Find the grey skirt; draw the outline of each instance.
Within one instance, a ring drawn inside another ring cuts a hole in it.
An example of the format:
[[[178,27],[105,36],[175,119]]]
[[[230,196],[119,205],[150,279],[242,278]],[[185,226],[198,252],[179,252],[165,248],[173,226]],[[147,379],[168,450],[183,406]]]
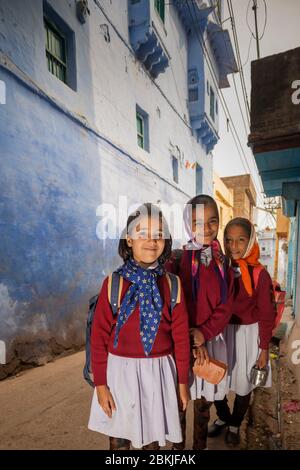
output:
[[[261,350],[259,347],[259,332],[258,323],[247,325],[238,325],[230,324],[226,327],[229,333],[228,337],[234,338],[233,340],[227,343],[229,368],[228,375],[228,388],[239,395],[244,396],[251,392],[255,388],[250,379],[251,369],[257,360]],[[272,377],[270,363],[269,366],[269,374],[265,387],[272,387]]]
[[[179,418],[177,394],[177,373],[174,359],[171,355],[155,358],[128,358],[109,354],[107,368],[107,382],[115,402],[116,408],[111,419],[106,415],[98,403],[96,388],[93,396],[88,429],[113,437],[127,439],[131,441],[133,447],[140,448],[157,440],[160,446],[166,445],[166,440],[177,443],[182,441],[182,436]]]
[[[190,380],[190,391],[192,400],[203,397],[208,401],[212,402],[215,400],[222,400],[228,392],[228,387],[227,374],[218,385],[212,384],[196,376],[191,371]],[[227,344],[232,343],[231,332],[226,327],[223,332],[211,340],[206,342],[205,346],[206,346],[209,356],[215,359],[228,364],[228,355]]]

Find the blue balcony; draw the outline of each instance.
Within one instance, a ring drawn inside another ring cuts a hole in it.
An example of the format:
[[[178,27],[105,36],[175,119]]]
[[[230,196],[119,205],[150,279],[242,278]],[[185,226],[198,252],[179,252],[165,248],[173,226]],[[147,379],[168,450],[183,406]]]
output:
[[[205,113],[203,115],[191,117],[191,123],[192,127],[195,131],[197,142],[201,142],[206,149],[206,154],[213,150],[214,147],[218,141],[219,137],[214,128],[214,127]]]
[[[207,6],[207,4],[199,0],[197,1],[173,0],[173,6],[177,9],[179,17],[188,34],[195,35],[196,33],[197,40],[199,43],[199,54],[203,54],[201,45],[200,44],[203,40],[203,35],[206,29],[210,44],[212,48],[217,64],[219,79],[219,88],[230,87],[227,77],[228,74],[239,72],[236,62],[228,30],[223,30],[220,25],[209,20],[208,18],[215,8],[215,6]]]
[[[207,29],[208,37],[217,63],[219,75],[219,87],[221,88],[230,87],[227,76],[229,74],[238,72],[238,69],[235,58],[228,30],[223,30],[221,26],[208,20]]]
[[[167,68],[169,64],[169,57],[163,46],[161,39],[155,27],[151,17],[150,0],[138,0],[134,2],[130,1],[128,5],[129,9],[128,15],[129,17],[129,32],[130,42],[138,60],[143,63],[143,64],[153,78],[155,78]]]
[[[219,138],[218,133],[218,116],[216,116],[216,102],[214,99],[212,115],[208,107],[206,89],[206,84],[207,80],[204,61],[206,52],[203,43],[207,38],[213,52],[217,67],[216,66],[217,85],[221,88],[230,86],[226,75],[237,71],[237,67],[228,31],[224,31],[219,25],[209,20],[209,16],[214,10],[216,6],[210,6],[206,3],[200,0],[191,1],[181,0],[173,0],[173,4],[178,13],[179,18],[186,31],[188,39],[188,78],[189,100],[189,116],[194,135],[197,139],[205,148],[207,153],[213,150]],[[212,81],[209,81],[212,86],[216,97],[217,91]]]
[[[203,33],[206,27],[208,20],[208,16],[214,9],[214,7],[208,6],[204,3],[187,1],[183,0],[173,0],[173,4],[177,11],[183,25],[188,33],[195,27],[199,27],[202,33]]]

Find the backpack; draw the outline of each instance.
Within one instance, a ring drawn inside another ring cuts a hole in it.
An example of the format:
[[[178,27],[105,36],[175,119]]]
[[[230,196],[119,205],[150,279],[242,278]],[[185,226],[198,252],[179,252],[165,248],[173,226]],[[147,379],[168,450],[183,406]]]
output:
[[[93,319],[99,295],[96,295],[89,299],[89,306],[86,329],[86,345],[85,343],[86,360],[83,371],[84,378],[90,386],[95,387],[91,375],[92,375],[91,364],[91,334]],[[114,317],[117,317],[118,311],[120,307],[120,301],[123,283],[123,278],[116,272],[114,272],[108,276],[108,297]],[[181,299],[181,285],[178,276],[171,273],[166,273],[167,280],[169,285],[171,297],[170,312],[171,313],[176,305]]]
[[[285,298],[286,292],[282,290],[281,289],[279,283],[273,280],[272,285],[272,295],[274,307],[276,310],[276,316],[273,331],[272,335],[273,334],[274,335],[283,313],[285,304]],[[253,276],[254,286],[256,290],[258,284],[259,276],[264,267],[260,265],[261,266],[254,267],[253,272]]]

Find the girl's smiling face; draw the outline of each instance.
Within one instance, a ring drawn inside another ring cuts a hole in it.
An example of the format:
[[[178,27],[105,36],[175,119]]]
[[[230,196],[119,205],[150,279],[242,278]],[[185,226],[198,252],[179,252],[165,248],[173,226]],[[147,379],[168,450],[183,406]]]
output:
[[[163,253],[165,245],[165,241],[162,226],[162,221],[158,217],[152,218],[146,216],[141,218],[131,231],[130,235],[127,235],[127,243],[130,248],[132,248],[133,256],[134,260],[139,263],[142,267],[146,268],[152,265]]]
[[[210,205],[205,205],[202,210],[194,209],[192,211],[192,231],[195,237],[197,242],[208,246],[211,242],[217,238],[219,227],[219,220],[218,215],[214,207]]]
[[[238,225],[232,225],[226,230],[225,241],[225,249],[228,255],[234,260],[240,259],[245,255],[249,242],[249,237],[247,233],[243,227]]]

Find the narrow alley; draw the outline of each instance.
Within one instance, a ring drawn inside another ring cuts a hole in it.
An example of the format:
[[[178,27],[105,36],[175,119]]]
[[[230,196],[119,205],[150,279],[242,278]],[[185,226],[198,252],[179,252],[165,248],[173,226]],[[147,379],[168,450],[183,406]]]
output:
[[[231,464],[230,457],[253,455],[261,465],[268,454],[300,455],[300,38],[299,34],[300,0],[16,0],[0,0],[0,450],[108,450],[128,449],[131,441],[137,449],[157,450],[157,442],[165,443],[165,436],[180,445],[187,419],[186,450],[225,451],[224,465]],[[102,410],[95,399],[90,415],[93,390],[84,380],[85,346],[87,351],[86,377],[92,372]],[[119,406],[112,420],[108,419],[116,402]],[[223,453],[207,454],[221,461]],[[178,415],[178,403],[188,410]],[[163,450],[172,450],[170,442]]]
[[[0,382],[0,401],[1,405],[0,428],[0,449],[73,449],[102,450],[107,449],[108,442],[107,437],[88,430],[87,425],[89,415],[92,390],[82,377],[82,370],[84,362],[84,351],[57,360],[44,366],[25,371],[17,376]],[[226,449],[223,436],[213,439],[209,439],[209,449]],[[192,409],[191,404],[188,411],[187,440],[187,449],[191,449],[192,437],[191,429]],[[216,418],[212,410],[212,420]]]

